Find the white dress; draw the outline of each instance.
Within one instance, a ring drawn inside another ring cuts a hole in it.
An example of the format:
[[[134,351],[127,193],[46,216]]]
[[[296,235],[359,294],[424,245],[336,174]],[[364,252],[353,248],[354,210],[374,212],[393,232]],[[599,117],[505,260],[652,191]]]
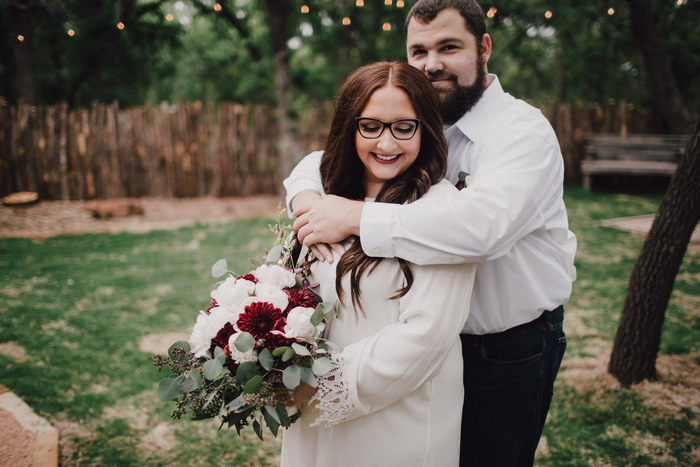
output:
[[[463,398],[462,363],[459,333],[467,318],[476,269],[476,264],[411,266],[414,282],[408,293],[399,299],[389,300],[404,283],[404,276],[396,259],[385,259],[369,274],[361,278],[361,298],[366,317],[359,311],[356,316],[349,293],[349,273],[344,277],[343,288],[345,307],[327,328],[326,337],[334,343],[343,346],[343,350],[332,355],[334,366],[331,376],[320,380],[318,393],[310,405],[302,405],[302,417],[283,433],[281,465],[286,466],[458,466],[461,416]],[[335,299],[335,272],[337,258],[332,265],[317,262],[312,269],[313,281],[320,283],[320,294],[326,301]],[[424,196],[449,196],[455,189],[447,182],[440,182]]]

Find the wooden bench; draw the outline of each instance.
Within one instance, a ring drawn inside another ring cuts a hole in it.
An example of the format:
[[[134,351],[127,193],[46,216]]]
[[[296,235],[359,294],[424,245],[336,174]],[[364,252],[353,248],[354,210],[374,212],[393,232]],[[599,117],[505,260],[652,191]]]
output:
[[[687,145],[690,135],[657,135],[635,134],[625,136],[608,134],[598,134],[592,136],[590,142],[587,146],[585,159],[581,163],[581,169],[583,177],[583,185],[586,190],[591,190],[591,176],[602,175],[645,176],[666,176],[671,177],[675,171],[677,164]]]

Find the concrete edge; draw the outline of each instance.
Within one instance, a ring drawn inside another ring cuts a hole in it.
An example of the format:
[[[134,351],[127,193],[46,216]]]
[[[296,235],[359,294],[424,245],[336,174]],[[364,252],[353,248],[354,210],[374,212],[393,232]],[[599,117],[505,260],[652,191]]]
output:
[[[15,419],[23,429],[36,433],[36,439],[34,444],[33,467],[54,467],[58,465],[58,453],[59,431],[43,418],[39,416],[21,399],[4,386],[0,384],[0,407],[13,415]]]

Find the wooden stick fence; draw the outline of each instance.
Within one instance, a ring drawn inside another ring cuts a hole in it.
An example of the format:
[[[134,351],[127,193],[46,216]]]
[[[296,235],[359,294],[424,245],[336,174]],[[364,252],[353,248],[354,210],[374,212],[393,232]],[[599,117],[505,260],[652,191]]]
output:
[[[117,104],[95,104],[90,108],[69,109],[66,104],[43,107],[35,107],[23,104],[12,106],[0,98],[0,196],[20,191],[37,191],[41,199],[84,199],[153,196],[171,197],[224,196],[244,196],[258,194],[277,194],[281,189],[281,179],[276,116],[273,109],[259,106],[247,106],[225,102],[215,106],[198,102],[120,109]],[[580,163],[588,137],[591,133],[661,133],[659,121],[648,112],[622,103],[610,102],[607,106],[578,104],[572,107],[561,105],[542,109],[557,133],[564,157],[567,182],[581,181]],[[298,117],[296,133],[301,156],[322,146],[333,106],[328,104],[319,108],[310,109]]]

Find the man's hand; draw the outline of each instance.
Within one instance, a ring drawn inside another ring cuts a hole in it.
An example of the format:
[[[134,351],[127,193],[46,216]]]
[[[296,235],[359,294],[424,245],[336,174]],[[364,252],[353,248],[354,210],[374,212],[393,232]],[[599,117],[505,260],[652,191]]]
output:
[[[301,242],[307,246],[323,244],[338,244],[352,235],[359,235],[360,223],[364,202],[348,200],[334,195],[328,195],[319,200],[304,204],[300,202],[295,204],[294,214],[297,218],[294,223],[293,228]],[[333,261],[330,249],[323,253],[318,259]]]

